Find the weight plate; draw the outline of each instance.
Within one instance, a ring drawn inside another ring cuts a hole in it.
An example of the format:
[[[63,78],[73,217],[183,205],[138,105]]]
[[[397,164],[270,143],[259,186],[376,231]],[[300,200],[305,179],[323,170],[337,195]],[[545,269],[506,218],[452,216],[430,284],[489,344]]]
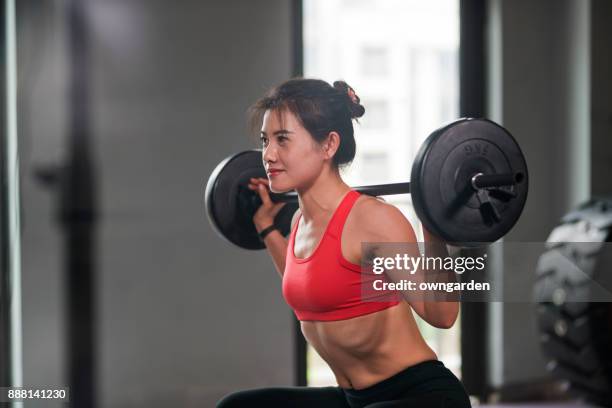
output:
[[[526,200],[528,187],[528,175],[525,159],[517,143],[507,130],[491,121],[484,119],[460,119],[433,132],[422,145],[413,163],[411,178],[411,194],[415,211],[427,229],[446,241],[463,246],[469,246],[473,244],[493,242],[505,235],[517,221],[523,209]],[[521,180],[514,185],[489,189],[489,204],[483,206],[471,184],[472,177],[479,172],[485,175],[512,173]]]
[[[249,179],[253,177],[266,177],[261,157],[261,150],[249,150],[232,155],[221,162],[214,170],[208,180],[205,191],[205,205],[208,218],[212,226],[218,234],[229,242],[242,248],[255,250],[265,248],[264,243],[260,240],[252,220],[254,214],[261,203],[258,195],[247,187]],[[290,228],[291,217],[297,208],[297,203],[287,203],[276,216],[275,223],[283,235],[288,235]]]

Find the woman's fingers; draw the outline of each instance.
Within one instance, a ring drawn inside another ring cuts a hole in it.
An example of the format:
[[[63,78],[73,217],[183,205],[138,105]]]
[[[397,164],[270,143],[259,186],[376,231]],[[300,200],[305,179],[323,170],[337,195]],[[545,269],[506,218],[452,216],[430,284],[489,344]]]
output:
[[[271,210],[271,214],[275,217],[278,213],[284,206],[287,203],[283,202],[279,202],[274,204]]]
[[[266,207],[272,207],[272,202],[269,195],[267,179],[259,178],[251,178],[249,183],[248,188],[257,192],[260,197],[262,201],[262,205]]]
[[[248,188],[252,190],[256,190],[258,189],[258,185],[262,184],[266,186],[267,187],[268,186],[268,182],[267,179],[257,178],[251,178],[248,184]]]
[[[258,192],[262,201],[262,205],[267,206],[272,206],[272,202],[269,195],[268,188],[262,184],[258,184]]]
[[[278,213],[285,203],[275,203],[271,201],[268,185],[269,181],[265,178],[251,178],[247,188],[257,191],[262,201],[262,206],[268,208],[270,212],[274,215]]]
[[[269,183],[267,179],[265,178],[251,178],[249,181],[249,185],[253,185],[255,186],[259,184],[263,184],[267,186]]]

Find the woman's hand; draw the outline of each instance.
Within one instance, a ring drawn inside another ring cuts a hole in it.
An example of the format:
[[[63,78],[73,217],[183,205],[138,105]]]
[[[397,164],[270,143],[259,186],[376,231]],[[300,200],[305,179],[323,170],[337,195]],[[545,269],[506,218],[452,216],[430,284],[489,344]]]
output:
[[[253,221],[258,232],[266,228],[274,223],[274,218],[285,204],[284,202],[276,203],[272,202],[269,194],[268,185],[268,178],[251,178],[247,188],[255,191],[259,194],[262,204],[254,214]]]

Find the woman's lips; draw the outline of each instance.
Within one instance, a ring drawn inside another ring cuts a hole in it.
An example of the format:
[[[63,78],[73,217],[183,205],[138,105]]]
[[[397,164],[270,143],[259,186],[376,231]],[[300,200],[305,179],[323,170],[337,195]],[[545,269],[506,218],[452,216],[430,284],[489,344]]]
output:
[[[274,177],[281,173],[284,170],[269,170],[267,173],[269,177]]]

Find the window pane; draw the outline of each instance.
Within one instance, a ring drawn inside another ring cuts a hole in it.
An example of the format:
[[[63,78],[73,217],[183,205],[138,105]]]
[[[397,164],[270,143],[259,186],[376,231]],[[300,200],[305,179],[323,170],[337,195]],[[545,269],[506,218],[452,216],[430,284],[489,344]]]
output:
[[[362,50],[362,72],[365,77],[384,77],[388,72],[388,61],[387,50],[381,47],[364,47]]]
[[[383,151],[381,152],[367,151],[360,154],[360,162],[355,165],[359,172],[359,178],[363,184],[379,184],[379,181],[384,179],[389,172],[388,161],[388,153]]]
[[[389,105],[387,100],[383,99],[375,99],[369,100],[362,100],[362,104],[367,107],[367,115],[364,115],[360,122],[362,128],[369,130],[383,130],[388,127],[390,118],[389,115]]]
[[[343,178],[352,185],[409,181],[412,161],[420,145],[431,132],[446,122],[458,118],[458,76],[459,0],[370,0],[366,1],[328,0],[304,0],[304,75],[330,81],[344,79],[357,91],[367,111],[356,126],[357,155],[352,166],[343,172]],[[459,320],[450,331],[436,329],[417,318],[422,334],[444,363],[459,376],[460,365]],[[308,384],[313,385],[334,385],[336,380],[331,371],[313,349],[308,349]],[[421,236],[419,222],[413,210],[409,195],[384,197],[388,201],[399,207]]]

